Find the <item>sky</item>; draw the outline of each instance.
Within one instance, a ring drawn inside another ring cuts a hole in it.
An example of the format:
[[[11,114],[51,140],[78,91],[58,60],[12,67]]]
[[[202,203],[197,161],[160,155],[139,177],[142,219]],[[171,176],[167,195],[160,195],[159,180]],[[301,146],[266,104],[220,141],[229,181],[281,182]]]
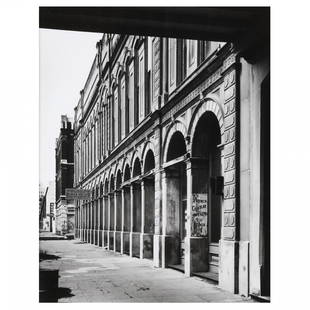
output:
[[[67,114],[73,121],[74,113],[74,108],[78,103],[80,92],[83,88],[96,53],[96,43],[102,38],[102,34],[96,33],[54,30],[40,29],[39,36],[39,52],[40,56],[39,67],[39,78],[40,84],[39,89],[40,93],[39,97],[40,119],[39,131],[40,153],[40,183],[43,187],[47,186],[49,182],[55,180],[55,140],[59,136],[61,115]]]

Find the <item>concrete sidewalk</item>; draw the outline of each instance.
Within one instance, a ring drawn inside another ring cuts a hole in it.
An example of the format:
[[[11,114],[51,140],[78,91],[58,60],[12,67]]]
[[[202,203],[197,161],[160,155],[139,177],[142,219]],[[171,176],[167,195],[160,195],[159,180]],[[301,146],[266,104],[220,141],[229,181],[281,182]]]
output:
[[[50,240],[46,241],[40,241],[40,250],[52,255],[55,255],[61,258],[51,260],[45,260],[40,263],[40,268],[53,269],[59,269],[59,287],[66,293],[59,297],[59,302],[251,302],[253,301],[224,291],[216,286],[196,277],[186,277],[183,273],[170,269],[155,268],[149,260],[134,258],[116,253],[107,251],[93,245],[82,243],[77,240]]]
[[[39,236],[39,240],[65,240],[65,236],[63,236],[57,235],[51,232],[45,231],[40,231]]]

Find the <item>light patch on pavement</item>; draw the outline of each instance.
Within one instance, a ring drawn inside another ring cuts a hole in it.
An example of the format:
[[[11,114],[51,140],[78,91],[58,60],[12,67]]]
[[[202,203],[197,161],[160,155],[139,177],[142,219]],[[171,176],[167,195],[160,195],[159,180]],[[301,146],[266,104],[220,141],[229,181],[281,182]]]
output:
[[[120,267],[112,263],[107,262],[105,259],[97,258],[99,259],[93,258],[95,259],[74,259],[75,262],[88,264],[92,264],[92,265],[96,264],[101,266],[102,267],[107,270],[116,270],[120,269]]]
[[[63,272],[66,273],[74,273],[72,274],[81,273],[88,273],[86,272],[97,270],[101,268],[99,267],[82,267],[75,269],[71,270],[67,270]]]

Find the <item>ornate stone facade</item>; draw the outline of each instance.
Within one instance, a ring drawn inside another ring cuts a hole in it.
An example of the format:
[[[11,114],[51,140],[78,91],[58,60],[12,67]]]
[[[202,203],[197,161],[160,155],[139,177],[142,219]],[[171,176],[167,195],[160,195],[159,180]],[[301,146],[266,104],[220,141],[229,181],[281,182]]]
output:
[[[233,292],[247,295],[251,290],[250,279],[238,272],[240,261],[244,262],[244,245],[239,247],[240,235],[240,149],[250,149],[250,143],[240,144],[242,132],[240,107],[241,65],[240,56],[231,44],[208,42],[203,43],[190,40],[111,35],[105,34],[97,45],[98,51],[75,111],[75,179],[74,184],[76,188],[91,189],[93,194],[91,201],[79,201],[76,210],[76,237],[82,240],[110,250],[142,258],[152,259],[156,267],[171,267],[182,270],[189,276],[195,274],[219,281],[219,285]],[[249,226],[250,219],[242,225]],[[247,268],[250,260],[246,260]],[[246,285],[238,285],[246,281]]]

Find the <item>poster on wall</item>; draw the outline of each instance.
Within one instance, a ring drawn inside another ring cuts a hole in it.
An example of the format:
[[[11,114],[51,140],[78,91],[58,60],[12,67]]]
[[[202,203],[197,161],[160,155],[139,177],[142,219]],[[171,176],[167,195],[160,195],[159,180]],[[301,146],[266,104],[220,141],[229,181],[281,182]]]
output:
[[[208,194],[204,193],[195,193],[193,194],[192,195],[192,210],[191,235],[195,237],[203,237],[207,236],[208,227],[207,226],[207,221],[208,199]]]

